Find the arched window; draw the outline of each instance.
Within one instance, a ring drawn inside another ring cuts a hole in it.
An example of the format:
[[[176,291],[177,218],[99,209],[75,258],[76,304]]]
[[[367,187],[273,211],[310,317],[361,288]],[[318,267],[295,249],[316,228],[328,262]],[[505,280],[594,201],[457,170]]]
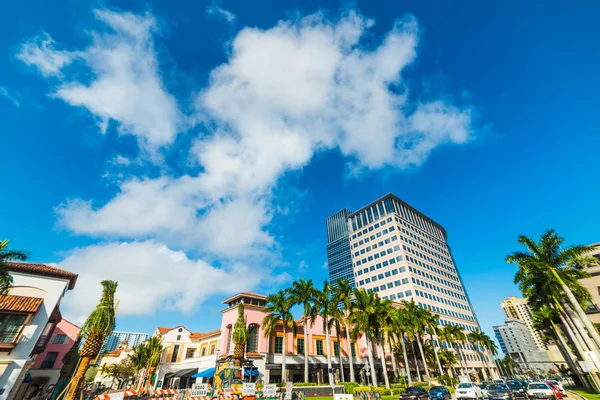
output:
[[[248,330],[248,336],[247,347],[246,351],[249,352],[258,352],[258,344],[259,326],[256,324],[250,324]]]
[[[230,325],[226,328],[228,328],[228,333],[226,349],[226,354],[230,354],[230,350],[232,337],[232,332],[233,330],[231,325]]]

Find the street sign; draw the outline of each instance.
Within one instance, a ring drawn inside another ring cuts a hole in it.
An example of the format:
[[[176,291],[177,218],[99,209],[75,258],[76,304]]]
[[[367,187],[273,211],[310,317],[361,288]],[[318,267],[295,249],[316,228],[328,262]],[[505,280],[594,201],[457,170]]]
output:
[[[276,384],[265,384],[263,388],[263,396],[266,397],[276,396],[277,388]]]
[[[192,387],[190,395],[192,397],[204,397],[208,395],[208,384],[204,383],[202,384],[196,384],[192,385]]]
[[[231,396],[232,392],[232,389],[230,388],[227,388],[223,389],[223,395],[226,396]]]
[[[254,383],[244,382],[242,385],[242,395],[255,395],[256,393],[256,384]]]

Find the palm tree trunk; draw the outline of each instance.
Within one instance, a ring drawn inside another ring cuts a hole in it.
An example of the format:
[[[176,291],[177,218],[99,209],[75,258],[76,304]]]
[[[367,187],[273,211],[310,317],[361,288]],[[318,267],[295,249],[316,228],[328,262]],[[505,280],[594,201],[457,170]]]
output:
[[[341,382],[345,382],[345,377],[343,363],[342,354],[342,350],[341,339],[339,333],[338,327],[336,327],[336,335],[338,343],[338,353],[340,368],[340,376]]]
[[[590,351],[594,352],[600,360],[600,353],[595,343],[591,340],[586,331],[584,327],[582,326],[581,321],[575,314],[571,307],[565,302],[563,305],[567,314],[572,321],[576,328],[579,332]]]
[[[412,342],[413,356],[416,369],[416,372],[419,383],[420,382],[422,381],[421,377],[420,370],[418,363],[416,354],[417,352],[417,351],[415,347],[415,341],[417,340],[413,340]]]
[[[434,353],[440,376],[443,375],[443,370],[439,359],[438,354],[436,343],[434,336],[430,335],[430,337],[434,351]],[[431,327],[435,336],[438,336],[434,327]]]
[[[561,321],[565,327],[567,332],[567,335],[570,336],[571,340],[578,352],[581,360],[587,360],[586,353],[586,346],[583,342],[579,334],[574,328],[566,315],[565,310],[559,310],[559,314]],[[600,382],[597,377],[594,373],[588,373],[594,383],[595,389],[596,390],[600,389]]]
[[[147,373],[148,371],[146,382],[146,389],[148,393],[150,389],[152,384],[152,378],[155,372],[156,372],[157,366],[155,365],[149,365]]]
[[[577,361],[576,358],[559,328],[555,325],[554,321],[550,320],[551,325],[558,339],[559,343],[562,348],[564,357],[567,363],[573,371],[579,378],[581,382],[587,389],[591,390],[591,386],[586,378]]]
[[[83,382],[85,374],[89,366],[91,361],[91,357],[82,357],[80,361],[79,365],[71,381],[70,387],[64,399],[65,400],[76,400],[76,397],[81,388],[81,385]]]
[[[377,387],[378,383],[376,371],[374,361],[372,349],[372,347],[368,338],[368,333],[365,332],[365,338],[366,344],[369,363],[370,364],[372,380],[373,386]]]
[[[462,347],[463,343],[461,342],[459,343],[457,343],[457,348],[459,360],[461,366],[461,370],[465,372],[467,368],[466,367],[465,361],[463,357]]]
[[[350,376],[350,382],[355,382],[355,377],[353,363],[353,358],[351,348],[352,345],[349,330],[348,324],[346,323],[345,325],[346,337],[348,345],[348,356],[349,360]]]
[[[381,359],[383,372],[384,380],[386,387],[386,389],[390,389],[390,384],[388,375],[387,370],[387,366],[385,353],[382,342],[381,335],[380,333],[378,340],[378,345]]]
[[[327,360],[329,385],[333,387],[334,383],[334,378],[332,372],[331,352],[330,335],[327,323],[325,323],[326,343]]]
[[[394,377],[396,384],[398,381],[398,376],[397,365],[395,356],[394,351],[392,338],[388,335],[387,336],[387,343],[389,347],[390,351],[392,364]]]
[[[458,375],[457,375],[455,363],[452,363],[451,367],[454,379],[455,377],[456,379]],[[448,344],[448,349],[454,354],[456,353],[454,348],[450,342],[448,341],[445,342]]]
[[[419,332],[417,332],[415,333],[417,340],[422,359],[424,365],[425,375],[429,376],[429,372],[423,349],[421,342],[421,337]]]
[[[405,368],[406,369],[407,381],[407,386],[412,386],[412,382],[410,370],[410,366],[408,362],[407,350],[406,349],[404,333],[402,333],[400,338],[403,352],[403,356]]]
[[[488,371],[486,371],[486,364],[484,360],[484,355],[482,351],[478,350],[479,355],[482,363],[482,370],[483,380],[486,381],[488,380]]]
[[[282,327],[283,331],[283,336],[282,357],[282,378],[281,378],[283,383],[287,382],[286,369],[286,354],[287,342],[286,331],[285,322]]]
[[[555,277],[559,282],[563,291],[566,295],[573,308],[581,321],[584,325],[587,330],[598,348],[600,348],[600,336],[589,320],[584,311],[576,299],[571,291],[565,283],[560,277],[557,272],[553,267],[552,272]]]
[[[307,316],[304,316],[304,349],[304,380],[305,382],[309,382],[309,377],[308,356],[308,320]]]

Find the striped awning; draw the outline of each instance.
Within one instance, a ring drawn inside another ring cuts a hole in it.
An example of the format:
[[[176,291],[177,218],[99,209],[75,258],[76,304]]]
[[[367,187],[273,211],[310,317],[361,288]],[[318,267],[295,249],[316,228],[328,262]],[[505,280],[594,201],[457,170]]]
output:
[[[0,295],[0,312],[15,312],[34,313],[38,311],[44,300],[43,298],[30,297],[26,296],[6,295]]]

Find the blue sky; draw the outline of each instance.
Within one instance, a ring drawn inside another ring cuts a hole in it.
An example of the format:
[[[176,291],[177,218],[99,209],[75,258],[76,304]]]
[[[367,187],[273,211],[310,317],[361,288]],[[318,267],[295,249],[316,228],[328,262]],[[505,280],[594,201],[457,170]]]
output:
[[[267,292],[289,284],[298,277],[327,278],[324,219],[341,208],[356,209],[391,191],[444,226],[468,291],[483,328],[492,335],[491,326],[502,322],[499,300],[519,292],[512,283],[515,268],[503,262],[506,254],[517,249],[517,234],[536,236],[553,227],[572,244],[600,242],[597,231],[599,120],[597,116],[600,61],[598,51],[600,6],[590,1],[571,8],[562,2],[530,3],[435,2],[425,1],[379,2],[269,1],[229,2],[7,2],[0,4],[0,155],[5,193],[0,199],[1,234],[11,239],[13,247],[30,249],[34,261],[56,263],[81,274],[77,287],[63,302],[65,316],[78,320],[98,301],[100,279],[114,279],[120,282],[118,330],[151,331],[156,327],[183,324],[194,330],[212,330],[219,324],[221,300],[239,289]]]

